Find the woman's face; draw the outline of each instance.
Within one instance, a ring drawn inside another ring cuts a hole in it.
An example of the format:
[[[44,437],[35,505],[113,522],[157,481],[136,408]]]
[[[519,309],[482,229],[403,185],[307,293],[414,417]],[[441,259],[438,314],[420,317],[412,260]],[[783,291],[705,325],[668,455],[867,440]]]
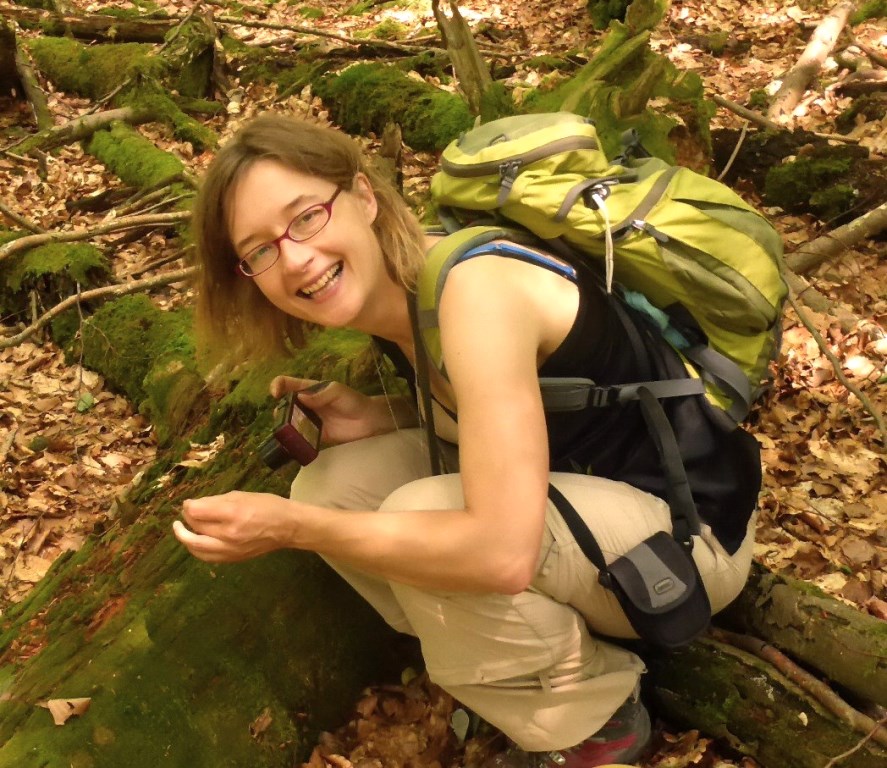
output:
[[[371,227],[377,212],[376,199],[366,178],[358,173],[351,190],[342,190],[332,203],[330,220],[320,231],[300,243],[284,237],[278,241],[279,257],[271,267],[251,279],[274,306],[299,319],[329,327],[363,327],[367,316],[373,314],[372,299],[392,285],[384,265],[377,238]],[[334,183],[290,169],[273,160],[258,160],[250,166],[231,190],[228,202],[229,234],[238,256],[242,258],[258,247],[273,242],[285,232],[292,221],[313,206],[329,202],[336,191]]]

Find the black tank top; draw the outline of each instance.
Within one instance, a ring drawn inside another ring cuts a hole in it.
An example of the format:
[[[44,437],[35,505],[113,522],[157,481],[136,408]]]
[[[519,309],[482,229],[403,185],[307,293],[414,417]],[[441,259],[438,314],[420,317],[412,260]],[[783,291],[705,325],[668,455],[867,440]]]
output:
[[[760,450],[757,441],[740,427],[726,431],[703,396],[663,398],[662,405],[675,432],[684,465],[700,517],[709,525],[725,549],[732,554],[741,544],[761,486]],[[580,299],[576,320],[563,342],[539,368],[539,377],[578,377],[590,379],[600,385],[619,384],[687,376],[682,360],[645,322],[642,315],[627,307],[618,313],[593,275],[583,275],[579,281]],[[625,482],[664,499],[667,495],[667,486],[657,452],[637,402],[620,405],[557,413],[546,413],[551,470],[591,474]],[[416,395],[412,367],[397,345],[376,337],[375,341]],[[646,360],[638,360],[624,323],[631,322],[644,347]]]

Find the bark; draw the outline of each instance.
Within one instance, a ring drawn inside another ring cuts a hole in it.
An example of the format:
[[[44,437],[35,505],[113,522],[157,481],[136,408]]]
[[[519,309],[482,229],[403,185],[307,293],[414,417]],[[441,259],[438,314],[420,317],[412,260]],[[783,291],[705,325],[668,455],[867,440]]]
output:
[[[837,4],[831,12],[817,27],[810,41],[795,66],[783,78],[782,83],[768,110],[767,118],[779,122],[790,122],[794,109],[800,101],[806,88],[820,70],[825,60],[834,47],[841,32],[846,24],[850,14],[854,9],[854,3],[845,1]]]
[[[450,56],[456,77],[469,105],[472,114],[480,115],[483,95],[493,85],[489,69],[479,52],[468,25],[460,14],[456,0],[447,0],[450,14],[441,8],[440,0],[432,0],[432,8],[440,30]]]
[[[17,71],[15,58],[16,44],[16,38],[13,26],[4,18],[0,17],[0,94],[8,94],[14,92],[19,92],[21,87],[20,78]]]
[[[60,126],[46,129],[18,143],[11,145],[6,149],[18,148],[19,152],[26,154],[35,150],[44,151],[88,138],[98,131],[108,128],[115,120],[134,124],[138,124],[151,121],[154,117],[149,111],[127,107],[92,114],[85,115]]]
[[[16,37],[15,46],[15,62],[24,92],[33,109],[36,123],[38,130],[49,130],[53,125],[53,119],[49,109],[46,95],[40,85],[35,74],[29,58]]]
[[[177,24],[179,20],[120,19],[105,15],[64,15],[13,5],[1,5],[0,15],[9,19],[13,19],[26,29],[39,29],[44,34],[54,36],[71,35],[78,39],[114,42],[139,42],[158,43],[163,41],[165,35]]]
[[[843,94],[857,96],[872,93],[887,91],[887,70],[868,68],[870,69],[862,69],[849,76],[837,86],[838,90]]]
[[[887,750],[851,728],[773,666],[751,654],[729,645],[705,639],[679,651],[648,657],[653,699],[660,714],[676,726],[700,729],[706,734],[724,739],[737,750],[753,757],[765,768],[822,768],[837,756],[855,750],[840,762],[841,768],[882,768],[887,760]],[[811,618],[811,632],[820,622]]]
[[[873,237],[887,229],[887,201],[862,216],[815,239],[799,247],[785,258],[786,265],[797,274],[805,275],[823,263],[839,256],[847,250],[867,238]]]
[[[864,699],[887,707],[887,623],[862,613],[831,598],[809,584],[756,569],[746,589],[727,615],[730,621],[745,631],[765,640],[821,673],[825,678]]]

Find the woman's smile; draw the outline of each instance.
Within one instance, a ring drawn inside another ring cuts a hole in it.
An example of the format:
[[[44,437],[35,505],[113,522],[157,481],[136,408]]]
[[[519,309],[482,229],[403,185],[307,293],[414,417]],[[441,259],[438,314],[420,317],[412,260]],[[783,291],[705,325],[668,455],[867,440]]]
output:
[[[316,280],[298,291],[298,295],[303,298],[311,300],[318,300],[322,299],[332,292],[333,289],[338,283],[343,271],[343,262],[339,261],[327,270]]]

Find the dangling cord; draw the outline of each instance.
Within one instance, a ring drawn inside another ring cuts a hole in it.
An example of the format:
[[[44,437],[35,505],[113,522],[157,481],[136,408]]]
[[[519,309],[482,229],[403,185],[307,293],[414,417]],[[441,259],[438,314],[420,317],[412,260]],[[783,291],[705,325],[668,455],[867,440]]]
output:
[[[416,304],[419,298],[414,294],[408,294],[407,297],[414,344],[415,368],[417,379],[417,386],[421,400],[424,413],[424,423],[429,454],[431,473],[436,476],[442,474],[442,467],[434,424],[431,396],[428,360],[419,328]]]
[[[392,406],[390,397],[385,384],[385,377],[382,368],[382,364],[379,353],[375,342],[371,340],[370,344],[372,356],[376,371],[378,375],[384,398],[394,425],[395,431],[401,431]]]
[[[605,242],[606,288],[607,294],[611,294],[614,275],[614,247],[610,220],[605,201],[607,196],[593,189],[590,195],[604,219],[605,227]]]

